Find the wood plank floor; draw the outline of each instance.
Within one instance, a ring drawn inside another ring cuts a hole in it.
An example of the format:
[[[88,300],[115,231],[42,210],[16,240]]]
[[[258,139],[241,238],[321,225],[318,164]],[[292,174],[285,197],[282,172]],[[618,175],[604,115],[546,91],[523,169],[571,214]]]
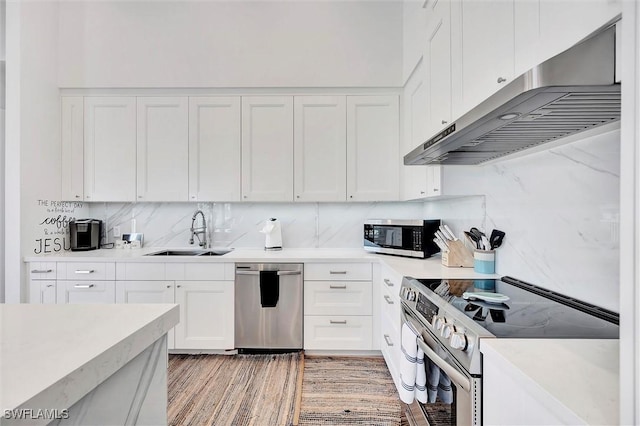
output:
[[[288,360],[264,359],[265,355],[191,355],[171,355],[169,359],[169,392],[168,419],[170,425],[297,425],[303,426],[320,425],[366,425],[395,426],[401,424],[400,402],[391,377],[382,358],[334,357],[305,357],[301,354],[295,362]],[[304,373],[299,369],[304,363]]]

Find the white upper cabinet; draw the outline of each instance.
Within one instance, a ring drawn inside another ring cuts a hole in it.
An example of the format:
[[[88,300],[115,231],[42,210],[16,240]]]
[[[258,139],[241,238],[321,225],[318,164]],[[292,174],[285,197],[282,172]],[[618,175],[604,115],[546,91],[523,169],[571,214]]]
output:
[[[515,4],[515,52],[516,56],[515,73],[519,75],[538,64],[569,48],[619,16],[622,8],[620,0],[591,0],[587,1],[563,0],[517,0]]]
[[[403,101],[404,105],[404,134],[400,159],[401,163],[403,183],[402,199],[407,200],[422,198],[426,196],[427,170],[426,166],[403,166],[403,156],[425,141],[427,137],[428,117],[427,111],[428,99],[428,79],[423,60],[421,60],[410,76],[404,88]]]
[[[188,115],[188,97],[138,97],[137,102],[137,200],[142,201],[188,201],[189,166]]]
[[[84,198],[84,161],[83,157],[84,153],[84,110],[83,97],[61,97],[61,112],[62,122],[61,126],[62,154],[62,165],[61,169],[62,177],[62,188],[61,199],[66,200],[73,201],[71,200],[82,201]]]
[[[295,201],[345,201],[346,195],[346,96],[295,96],[294,101],[294,185]]]
[[[189,201],[239,201],[241,197],[241,104],[240,97],[189,97]]]
[[[347,201],[395,201],[399,199],[399,167],[400,163],[399,148],[399,97],[394,95],[385,96],[347,96]]]
[[[462,109],[464,113],[473,108],[512,80],[514,75],[514,0],[495,0],[489,1],[461,0],[462,60]]]
[[[428,11],[427,38],[425,57],[427,66],[428,96],[428,116],[427,137],[432,136],[451,122],[451,99],[452,95],[451,90],[452,85],[451,70],[451,5],[449,1],[440,0],[431,2],[427,4]]]
[[[243,201],[293,201],[293,96],[270,96],[254,97],[242,97],[242,195]]]
[[[84,102],[84,182],[85,201],[136,201],[136,97],[85,97]]]

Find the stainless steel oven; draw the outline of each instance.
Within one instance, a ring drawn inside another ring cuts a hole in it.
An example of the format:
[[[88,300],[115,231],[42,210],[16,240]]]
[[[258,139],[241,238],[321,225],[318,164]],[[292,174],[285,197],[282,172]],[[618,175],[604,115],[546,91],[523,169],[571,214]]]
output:
[[[406,415],[411,426],[469,425],[481,425],[481,378],[472,376],[467,370],[454,359],[446,348],[421,320],[416,317],[404,306],[402,312],[403,321],[410,323],[415,330],[419,330],[420,336],[417,343],[424,353],[425,368],[433,368],[433,364],[449,379],[451,388],[450,393],[451,399],[447,398],[443,399],[438,395],[433,402],[420,403],[416,400],[412,404],[407,406]]]
[[[417,345],[424,353],[424,367],[427,371],[427,388],[440,385],[429,380],[431,365],[447,378],[445,385],[451,389],[442,399],[439,386],[436,398],[429,398],[426,403],[414,402],[407,406],[407,418],[412,426],[469,425],[482,425],[482,388],[483,376],[480,343],[484,339],[507,338],[517,339],[528,338],[546,338],[617,339],[619,335],[619,314],[588,303],[509,277],[498,279],[416,279],[404,276],[400,291],[402,319],[418,336],[416,340]]]

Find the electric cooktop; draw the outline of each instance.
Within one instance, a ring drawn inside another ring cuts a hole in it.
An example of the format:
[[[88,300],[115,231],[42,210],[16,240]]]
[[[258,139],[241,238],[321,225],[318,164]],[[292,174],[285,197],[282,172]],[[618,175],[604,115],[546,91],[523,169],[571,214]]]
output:
[[[453,280],[434,280],[416,279],[424,289],[419,290],[432,298],[434,293],[440,299],[456,309],[498,338],[556,338],[615,339],[619,337],[619,315],[606,309],[509,277],[497,279]]]

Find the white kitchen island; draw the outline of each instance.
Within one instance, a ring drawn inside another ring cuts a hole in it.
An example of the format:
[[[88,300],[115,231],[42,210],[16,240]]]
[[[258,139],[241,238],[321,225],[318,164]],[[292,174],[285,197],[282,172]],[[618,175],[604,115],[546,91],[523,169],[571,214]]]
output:
[[[59,424],[105,425],[110,424],[166,424],[167,388],[167,361],[166,334],[179,320],[178,306],[173,304],[125,305],[21,305],[0,305],[0,406],[3,410],[0,420],[1,425],[24,425],[47,424],[53,420]]]

